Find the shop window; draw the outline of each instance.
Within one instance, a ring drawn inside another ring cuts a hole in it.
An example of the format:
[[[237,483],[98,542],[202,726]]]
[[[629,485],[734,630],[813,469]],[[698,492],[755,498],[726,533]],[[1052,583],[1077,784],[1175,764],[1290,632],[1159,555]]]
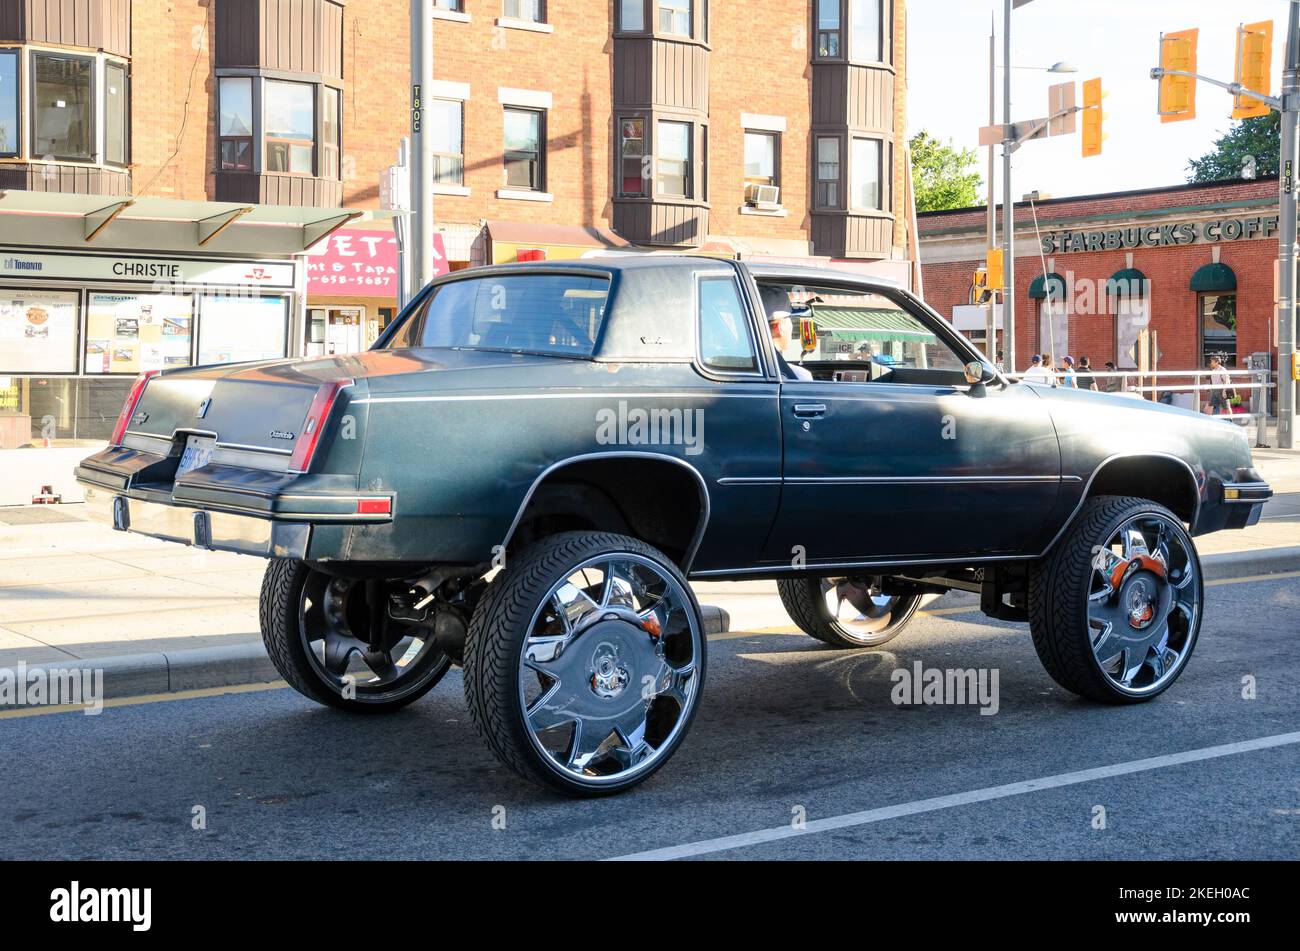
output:
[[[883,37],[882,0],[849,0],[850,34],[850,54],[853,60],[864,62],[879,62],[883,60]]]
[[[1063,289],[1055,280],[1051,285],[1050,296],[1038,300],[1039,316],[1039,348],[1041,352],[1053,355],[1059,365],[1061,358],[1069,352],[1069,310]]]
[[[33,100],[33,133],[34,153],[39,156],[60,159],[90,161],[95,158],[94,140],[93,85],[95,58],[38,52],[32,53]]]
[[[841,0],[817,0],[816,17],[816,50],[818,58],[835,58],[840,56],[841,28],[841,13],[840,8]]]
[[[1205,293],[1198,296],[1199,304],[1202,350],[1202,366],[1208,365],[1209,357],[1218,355],[1226,367],[1237,366],[1237,295],[1233,293]]]
[[[816,186],[815,207],[832,209],[840,207],[840,138],[831,136],[816,138]]]
[[[778,133],[745,131],[744,136],[744,184],[752,185],[775,186],[779,184],[778,175],[779,137]]]
[[[690,198],[692,181],[691,168],[691,147],[692,125],[685,122],[662,120],[656,126],[656,174],[658,185],[658,194],[665,197]]]
[[[221,170],[242,171],[252,171],[253,113],[252,101],[253,93],[253,79],[248,77],[228,77],[219,79],[219,160]]]
[[[15,156],[20,152],[19,115],[19,51],[11,49],[0,50],[0,156],[9,157]]]
[[[428,121],[430,128],[433,156],[433,177],[435,184],[454,185],[463,185],[463,103],[455,100],[433,99],[429,105]]]
[[[861,210],[883,210],[882,166],[883,142],[877,139],[854,138],[851,142],[851,160],[850,175],[852,207]]]
[[[545,190],[545,176],[543,147],[544,137],[544,113],[540,110],[504,108],[504,143],[505,185],[509,188],[541,192]]]
[[[106,62],[104,71],[105,81],[104,108],[105,118],[105,160],[110,164],[127,165],[129,142],[128,119],[129,102],[127,69],[122,63]]]
[[[268,172],[313,175],[315,144],[315,116],[313,84],[275,80],[266,80],[265,85],[263,111],[265,146],[265,167]]]
[[[693,35],[692,26],[692,5],[691,0],[657,0],[658,6],[658,27],[660,32],[670,34],[689,37]]]
[[[1124,293],[1116,298],[1114,307],[1115,317],[1116,354],[1115,361],[1117,369],[1136,369],[1138,365],[1137,361],[1139,341],[1142,333],[1149,325],[1150,311],[1147,297]]]
[[[645,30],[645,0],[620,0],[619,11],[619,30],[626,32],[639,32]]]
[[[644,197],[647,192],[647,175],[645,129],[646,120],[640,116],[619,119],[620,139],[619,164],[619,194],[624,197]]]
[[[545,0],[504,0],[504,16],[508,18],[530,22],[545,23]]]

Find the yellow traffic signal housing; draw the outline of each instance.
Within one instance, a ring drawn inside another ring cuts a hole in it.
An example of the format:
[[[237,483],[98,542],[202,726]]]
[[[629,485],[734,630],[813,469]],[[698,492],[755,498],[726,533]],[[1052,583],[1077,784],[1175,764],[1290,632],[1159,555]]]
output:
[[[1273,36],[1273,24],[1271,20],[1241,26],[1238,31],[1235,77],[1235,82],[1252,91],[1264,95],[1270,95]],[[1234,97],[1233,119],[1240,119],[1267,116],[1271,111],[1271,105],[1253,98],[1238,95]]]
[[[987,267],[986,272],[987,286],[995,289],[1002,288],[1004,284],[1003,250],[999,248],[990,248],[987,252]]]
[[[1190,76],[1163,75],[1159,82],[1159,104],[1158,109],[1162,122],[1186,121],[1195,118],[1196,80]],[[1183,31],[1160,35],[1160,66],[1162,70],[1195,73],[1197,66],[1197,46],[1199,29]]]
[[[1100,77],[1083,82],[1082,130],[1082,157],[1100,156],[1104,139],[1103,126],[1104,114],[1102,110],[1102,101],[1105,95]]]
[[[972,286],[971,301],[976,304],[982,304],[988,301],[991,295],[989,271],[985,268],[977,268],[974,272]]]

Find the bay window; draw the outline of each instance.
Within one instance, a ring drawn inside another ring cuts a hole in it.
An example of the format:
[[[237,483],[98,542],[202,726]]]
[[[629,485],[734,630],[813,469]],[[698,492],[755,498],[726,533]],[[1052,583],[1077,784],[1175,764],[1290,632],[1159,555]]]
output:
[[[341,91],[330,87],[321,87],[321,160],[319,176],[337,180],[340,170],[339,156],[341,137],[340,127]]]
[[[313,84],[276,80],[265,80],[263,115],[266,171],[310,175],[314,172],[315,124],[314,89]]]
[[[882,195],[882,141],[877,139],[853,138],[851,144],[851,163],[850,170],[851,204],[854,209],[865,210],[883,210]]]
[[[252,149],[253,137],[252,77],[223,77],[218,81],[219,113],[218,129],[220,170],[253,171]]]
[[[125,65],[106,61],[104,69],[104,146],[106,162],[119,165],[127,165],[129,131],[128,120],[129,112],[128,77]]]
[[[853,60],[865,62],[879,62],[883,60],[883,35],[882,0],[850,0],[850,55]]]
[[[816,15],[816,25],[817,29],[816,50],[817,56],[821,58],[832,58],[840,56],[841,21],[840,0],[817,0]]]
[[[645,126],[645,119],[641,117],[619,119],[620,139],[619,160],[619,194],[623,197],[646,197],[645,157],[646,153]]]
[[[312,176],[337,180],[341,171],[341,141],[342,95],[340,89],[321,83],[266,78],[256,75],[218,76],[217,157],[219,171]]]
[[[815,207],[834,209],[840,206],[839,190],[840,184],[840,138],[833,136],[823,136],[816,139],[816,184]]]
[[[32,56],[33,108],[33,155],[55,159],[90,161],[95,159],[93,92],[94,57],[35,52]]]
[[[691,150],[692,124],[687,122],[660,120],[656,128],[656,168],[659,196],[683,198],[692,198]]]
[[[19,126],[19,51],[12,49],[0,50],[0,156],[9,157],[17,155],[21,146]]]
[[[659,12],[659,32],[685,36],[692,36],[692,15],[691,0],[657,0]]]
[[[619,30],[629,32],[639,32],[645,30],[645,0],[620,0],[619,11]]]
[[[892,18],[892,3],[887,0],[815,0],[815,16],[816,58],[846,58],[856,62],[875,63],[887,61],[889,46],[887,29]]]

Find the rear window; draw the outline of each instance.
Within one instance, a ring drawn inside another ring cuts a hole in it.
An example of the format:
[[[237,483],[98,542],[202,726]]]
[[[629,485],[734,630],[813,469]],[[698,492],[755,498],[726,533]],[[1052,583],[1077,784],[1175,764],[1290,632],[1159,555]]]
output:
[[[527,352],[591,357],[604,314],[610,285],[607,278],[559,274],[490,275],[458,280],[441,285],[399,329],[386,349],[443,348]]]

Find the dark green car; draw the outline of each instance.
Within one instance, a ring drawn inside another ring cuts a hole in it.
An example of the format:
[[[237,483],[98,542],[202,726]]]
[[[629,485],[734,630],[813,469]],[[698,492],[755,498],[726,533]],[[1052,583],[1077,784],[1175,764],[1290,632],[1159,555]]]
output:
[[[1243,432],[1225,422],[1131,398],[1009,382],[921,301],[892,285],[838,271],[650,255],[457,271],[427,287],[367,353],[185,369],[140,378],[123,409],[111,446],[77,468],[89,500],[117,529],[270,558],[261,595],[261,625],[268,652],[287,681],[312,700],[360,713],[391,711],[418,698],[460,663],[472,717],[499,759],[526,777],[570,793],[593,795],[629,788],[659,768],[682,741],[703,691],[706,647],[700,609],[686,579],[777,579],[783,603],[799,627],[835,648],[872,648],[898,634],[927,592],[973,590],[991,617],[1028,621],[1041,660],[1058,683],[1089,698],[1127,704],[1163,692],[1187,665],[1202,621],[1203,583],[1192,536],[1254,523],[1271,491],[1253,468]],[[779,354],[771,341],[798,321],[805,338]]]

